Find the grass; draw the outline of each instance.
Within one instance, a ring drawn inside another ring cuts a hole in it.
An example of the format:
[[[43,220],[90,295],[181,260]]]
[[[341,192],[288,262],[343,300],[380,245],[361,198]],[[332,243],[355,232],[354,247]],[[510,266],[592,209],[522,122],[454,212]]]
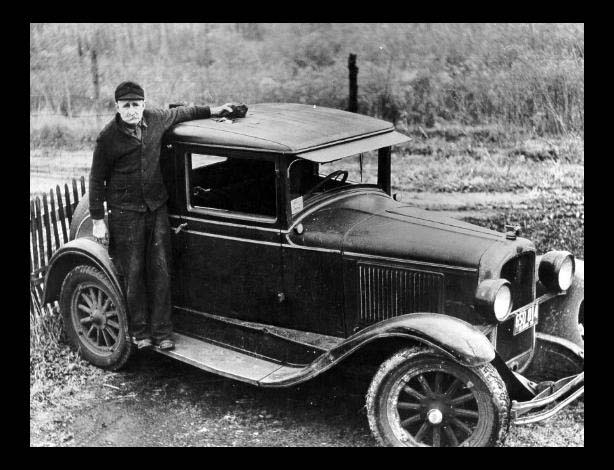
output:
[[[30,150],[44,148],[68,150],[77,150],[85,148],[90,148],[94,146],[96,138],[104,126],[112,118],[112,112],[107,116],[98,117],[87,114],[81,116],[77,115],[72,118],[51,113],[43,113],[30,116]]]
[[[43,410],[78,391],[95,377],[101,376],[104,372],[80,358],[78,354],[68,347],[62,336],[62,319],[58,314],[52,315],[43,314],[37,315],[30,314],[30,402],[31,410],[35,412]]]
[[[298,102],[343,108],[347,107],[348,73],[347,62],[349,53],[357,54],[358,78],[358,104],[360,112],[398,122],[431,126],[440,120],[457,121],[471,125],[498,121],[535,128],[538,133],[578,131],[584,129],[584,25],[565,23],[495,23],[453,24],[439,23],[369,23],[361,24],[327,23],[252,23],[248,25],[211,23],[157,24],[77,24],[31,23],[30,28],[30,110],[53,109],[58,113],[75,113],[96,105],[106,106],[116,85],[123,80],[132,79],[143,85],[151,102],[194,101],[200,103],[221,103],[229,101],[262,102]]]
[[[568,206],[561,202],[558,207],[550,207],[546,210],[533,207],[529,208],[505,209],[503,213],[487,219],[467,217],[465,221],[500,231],[504,231],[504,225],[510,223],[519,224],[521,228],[521,236],[529,239],[535,243],[538,253],[544,253],[551,250],[567,250],[574,254],[577,258],[584,259],[584,205],[579,205]]]
[[[396,154],[392,162],[393,168],[400,169],[392,175],[392,186],[396,189],[419,192],[425,191],[438,192],[490,192],[525,191],[537,189],[546,190],[560,189],[578,191],[584,191],[584,168],[582,164],[527,161],[525,157],[497,154],[486,157],[475,157],[464,155],[454,157]]]

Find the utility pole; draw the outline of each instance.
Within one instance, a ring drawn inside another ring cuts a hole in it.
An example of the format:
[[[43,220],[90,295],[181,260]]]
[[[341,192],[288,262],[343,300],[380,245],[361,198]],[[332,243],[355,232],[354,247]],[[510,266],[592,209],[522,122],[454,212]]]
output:
[[[356,65],[356,54],[349,54],[348,64],[349,74],[349,90],[348,111],[353,112],[358,112],[358,108],[357,97],[358,89],[357,78],[359,69]]]

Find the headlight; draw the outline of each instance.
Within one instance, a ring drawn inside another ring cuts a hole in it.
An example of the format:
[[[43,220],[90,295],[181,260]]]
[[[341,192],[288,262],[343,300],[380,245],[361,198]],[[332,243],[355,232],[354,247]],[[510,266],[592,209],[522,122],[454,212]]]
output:
[[[495,316],[498,321],[503,321],[511,311],[512,300],[511,295],[511,291],[508,285],[502,285],[497,291],[496,296],[495,294],[494,308],[493,308]]]
[[[540,282],[549,290],[556,291],[565,291],[571,286],[575,272],[575,259],[569,252],[563,251],[551,251],[543,255],[539,265],[538,274]]]
[[[493,316],[496,321],[501,322],[507,318],[512,308],[512,299],[510,285],[509,281],[502,279],[490,279],[481,282],[478,287],[475,298],[479,309],[484,313],[488,315]]]

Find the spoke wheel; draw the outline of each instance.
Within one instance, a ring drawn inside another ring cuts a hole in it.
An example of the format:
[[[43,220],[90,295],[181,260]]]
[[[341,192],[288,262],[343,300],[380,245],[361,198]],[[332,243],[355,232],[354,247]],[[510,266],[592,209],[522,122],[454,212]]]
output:
[[[507,432],[509,401],[505,386],[496,370],[489,364],[472,368],[465,367],[427,348],[410,348],[397,353],[383,364],[371,383],[367,397],[367,408],[370,426],[376,438],[381,444],[389,446],[422,446],[445,447],[468,446],[491,446],[502,442]]]
[[[83,357],[98,366],[109,369],[116,370],[125,364],[131,351],[131,346],[127,333],[127,320],[123,303],[118,293],[106,276],[100,271],[90,266],[78,266],[69,272],[63,282],[60,300],[60,309],[63,315],[67,335],[73,345]]]
[[[101,286],[95,282],[85,282],[73,291],[70,310],[73,327],[83,339],[83,345],[99,354],[109,354],[120,345],[119,339],[123,333],[118,314],[117,308],[108,292]]]

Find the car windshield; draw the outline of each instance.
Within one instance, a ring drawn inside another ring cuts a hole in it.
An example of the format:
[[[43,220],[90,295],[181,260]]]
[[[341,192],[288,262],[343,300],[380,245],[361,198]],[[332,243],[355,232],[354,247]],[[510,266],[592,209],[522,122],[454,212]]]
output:
[[[303,202],[317,195],[342,187],[356,185],[377,185],[377,171],[378,167],[377,150],[363,153],[326,163],[317,163],[298,158],[290,163],[289,170],[290,201],[299,199]]]

